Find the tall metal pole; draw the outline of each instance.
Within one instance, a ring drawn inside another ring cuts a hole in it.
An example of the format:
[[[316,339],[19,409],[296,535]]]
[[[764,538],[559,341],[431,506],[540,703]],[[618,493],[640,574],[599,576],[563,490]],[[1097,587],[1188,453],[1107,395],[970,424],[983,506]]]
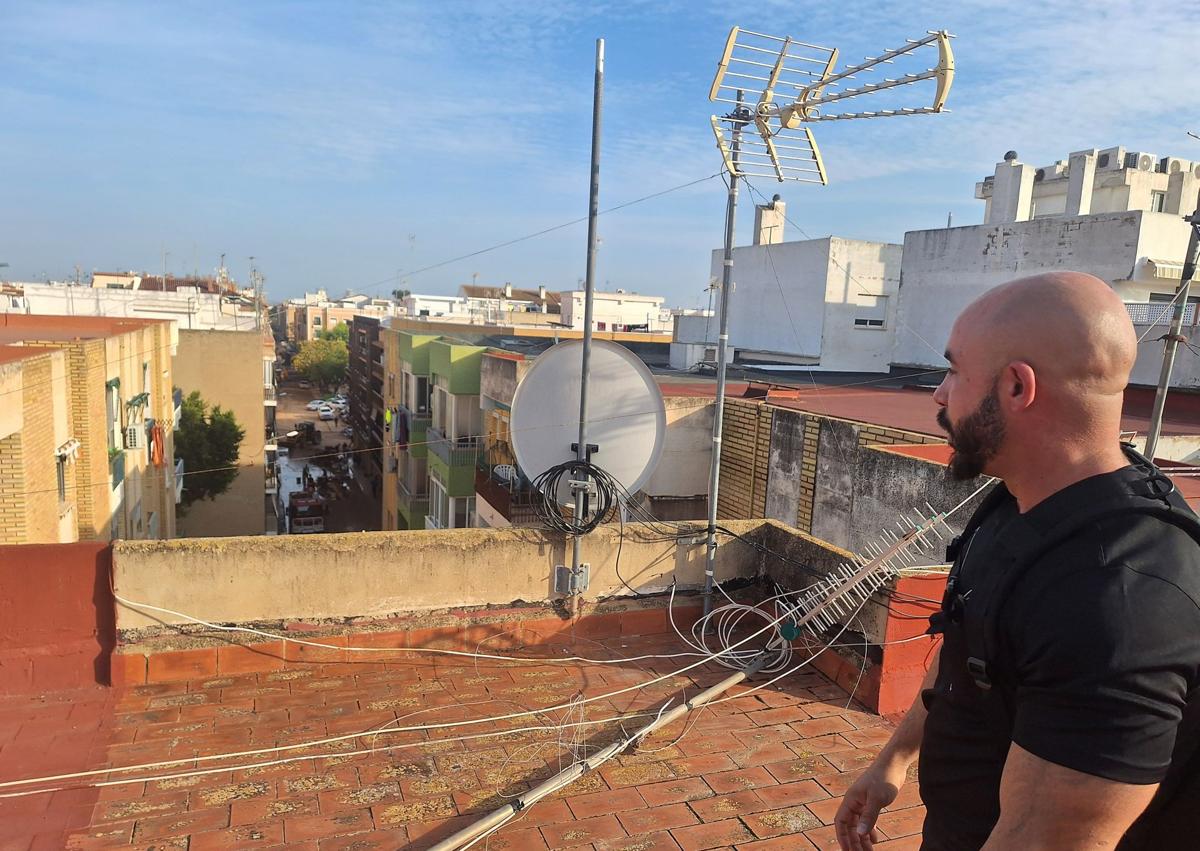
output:
[[[581,371],[579,424],[576,457],[578,461],[590,460],[587,441],[588,396],[592,337],[596,253],[598,240],[597,223],[599,212],[599,167],[603,97],[604,59],[604,38],[596,41],[592,137],[591,144],[590,182],[584,310],[584,326]],[[578,579],[581,562],[581,536],[575,535],[572,544],[572,574]],[[573,516],[579,523],[585,514],[586,490],[576,490]],[[577,609],[578,594],[573,594],[572,598]]]
[[[743,106],[743,91],[738,89],[736,109],[726,118],[732,121],[731,157],[734,168],[730,173],[728,185],[717,357],[717,378],[708,495],[708,519],[705,570],[704,615],[711,611],[716,549],[716,525],[722,439],[724,399],[726,383],[729,305],[732,286],[733,252],[738,186],[737,166],[739,161],[741,129],[748,119],[748,113]]]
[[[1160,436],[1165,405],[1176,352],[1181,336],[1182,325],[1190,290],[1190,285],[1196,270],[1198,249],[1200,249],[1200,208],[1193,215],[1185,218],[1192,228],[1182,270],[1180,283],[1176,294],[1172,321],[1169,332],[1165,339],[1164,356],[1150,422],[1144,454],[1152,461]]]

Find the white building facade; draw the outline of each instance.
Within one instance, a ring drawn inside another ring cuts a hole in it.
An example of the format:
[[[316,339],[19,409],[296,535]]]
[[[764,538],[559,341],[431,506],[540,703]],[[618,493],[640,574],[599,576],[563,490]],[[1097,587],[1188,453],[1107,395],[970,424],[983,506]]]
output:
[[[671,332],[673,325],[671,311],[664,307],[665,298],[660,296],[650,296],[618,290],[614,292],[593,292],[593,331],[632,331]],[[575,330],[583,330],[585,291],[577,290],[560,292],[562,324]]]
[[[902,249],[900,245],[830,237],[823,239],[758,244],[733,249],[733,289],[730,300],[729,341],[738,362],[807,367],[818,371],[887,372],[891,358]],[[720,280],[723,252],[715,250],[712,256],[712,275]]]

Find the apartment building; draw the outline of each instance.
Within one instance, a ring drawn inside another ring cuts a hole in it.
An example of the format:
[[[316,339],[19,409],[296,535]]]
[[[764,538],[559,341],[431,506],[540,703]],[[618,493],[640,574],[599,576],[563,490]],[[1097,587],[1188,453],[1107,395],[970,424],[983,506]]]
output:
[[[210,404],[232,412],[245,433],[237,459],[237,475],[226,491],[214,499],[193,501],[178,521],[178,535],[182,537],[204,537],[274,533],[278,526],[277,485],[272,454],[275,447],[275,414],[277,402],[274,383],[274,346],[268,333],[214,330],[179,331],[179,343],[174,363],[176,384],[185,397],[195,390]]]
[[[277,529],[278,493],[273,460],[276,400],[274,369],[276,358],[274,339],[259,307],[239,294],[228,278],[167,278],[118,273],[95,273],[91,287],[56,284],[18,283],[8,285],[21,296],[18,302],[0,300],[0,311],[44,316],[93,317],[112,319],[158,319],[170,321],[175,345],[172,367],[175,383],[185,396],[197,390],[208,404],[232,411],[245,433],[237,462],[241,467],[232,486],[214,499],[191,504],[185,517],[180,515],[176,533],[182,536],[218,536],[272,533]]]
[[[6,522],[0,533],[10,544],[70,540],[147,539],[174,537],[180,471],[174,461],[174,435],[178,398],[173,391],[172,355],[177,341],[170,321],[3,314],[0,319],[4,393],[7,400],[0,418],[0,474],[4,478],[0,501]]]
[[[481,445],[480,370],[485,347],[466,344],[451,339],[387,329],[383,336],[383,347],[395,353],[384,357],[398,372],[388,371],[386,439],[383,517],[384,528],[466,528],[474,525],[476,462]]]
[[[352,318],[348,345],[349,351],[348,381],[350,406],[349,423],[353,430],[352,439],[354,465],[361,487],[375,501],[371,510],[377,517],[380,509],[383,469],[381,450],[384,443],[384,359],[380,320],[371,316],[357,315]]]
[[[424,335],[384,328],[381,332],[386,368],[385,403],[387,414],[383,480],[382,495],[382,528],[386,530],[423,529],[429,509],[429,492],[427,431],[432,422],[432,396],[429,358],[430,344],[439,338],[434,335]]]

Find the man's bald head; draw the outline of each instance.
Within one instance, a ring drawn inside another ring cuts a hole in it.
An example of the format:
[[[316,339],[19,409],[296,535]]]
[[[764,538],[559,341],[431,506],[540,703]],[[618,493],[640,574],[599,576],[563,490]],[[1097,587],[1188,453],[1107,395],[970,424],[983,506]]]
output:
[[[968,306],[956,324],[956,338],[984,363],[990,363],[997,372],[1013,361],[1027,362],[1037,374],[1044,389],[1089,401],[1119,395],[1124,390],[1136,358],[1137,341],[1128,313],[1119,296],[1101,279],[1079,272],[1052,272],[1016,280],[993,289]]]

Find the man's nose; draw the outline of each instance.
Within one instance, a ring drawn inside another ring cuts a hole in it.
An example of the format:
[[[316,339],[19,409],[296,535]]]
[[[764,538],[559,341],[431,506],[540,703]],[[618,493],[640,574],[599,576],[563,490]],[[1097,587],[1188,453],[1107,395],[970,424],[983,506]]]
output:
[[[933,395],[934,402],[941,407],[946,407],[948,399],[948,394],[946,388],[946,378],[944,377],[942,382],[938,386]]]

